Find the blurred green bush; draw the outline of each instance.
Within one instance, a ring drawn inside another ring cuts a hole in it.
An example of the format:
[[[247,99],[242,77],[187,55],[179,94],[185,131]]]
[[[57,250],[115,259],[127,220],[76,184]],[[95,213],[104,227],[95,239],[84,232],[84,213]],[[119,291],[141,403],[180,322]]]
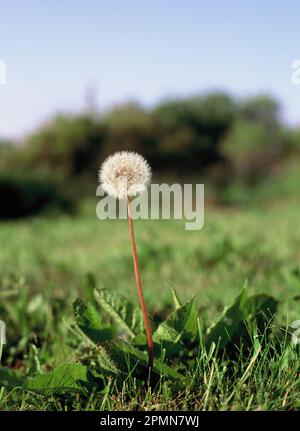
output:
[[[102,122],[106,131],[103,146],[103,151],[98,153],[98,161],[102,161],[106,157],[114,152],[124,150],[141,152],[145,157],[151,161],[160,153],[158,135],[157,131],[159,126],[157,122],[151,113],[136,103],[128,103],[114,108],[104,115]]]
[[[24,147],[19,150],[17,161],[23,166],[31,169],[40,166],[51,171],[55,171],[66,177],[71,177],[83,174],[96,167],[103,141],[104,133],[103,126],[97,120],[86,115],[70,116],[59,115],[51,122],[29,136],[26,140]]]
[[[0,194],[1,198],[0,213],[0,219],[12,219],[29,216],[30,215],[50,211],[55,212],[59,211],[70,212],[74,211],[74,202],[61,191],[59,185],[51,176],[38,173],[31,174],[28,172],[15,171],[13,172],[2,172],[0,175]]]
[[[235,102],[228,96],[221,93],[213,93],[206,96],[200,96],[174,100],[163,102],[154,109],[153,114],[159,127],[158,131],[159,153],[163,162],[163,167],[170,165],[178,168],[186,172],[197,171],[202,168],[211,165],[223,158],[219,150],[220,141],[233,122],[235,115]]]
[[[279,120],[279,106],[271,97],[259,96],[248,100],[240,104],[237,117],[234,123],[228,133],[224,138],[221,144],[222,151],[226,157],[232,164],[236,177],[250,184],[256,184],[272,167],[275,163],[279,162],[284,150],[285,145],[284,132]]]
[[[97,170],[106,156],[116,151],[127,150],[140,152],[146,157],[155,171],[162,175],[172,175],[189,176],[213,185],[218,190],[217,197],[234,183],[247,187],[256,185],[275,172],[281,164],[290,158],[300,157],[300,131],[286,128],[280,118],[280,107],[276,101],[266,95],[238,101],[223,93],[212,93],[207,95],[166,100],[151,109],[147,109],[137,103],[129,103],[118,106],[101,115],[96,113],[83,113],[71,115],[59,115],[25,138],[23,145],[13,146],[6,142],[0,142],[0,163],[1,179],[4,201],[18,199],[20,206],[11,211],[21,216],[44,209],[51,202],[56,206],[64,209],[65,205],[61,196],[72,196],[71,200],[75,201],[95,191],[97,183]],[[24,195],[22,204],[19,195],[20,191]],[[43,175],[38,174],[42,169]],[[34,180],[30,179],[34,173]]]

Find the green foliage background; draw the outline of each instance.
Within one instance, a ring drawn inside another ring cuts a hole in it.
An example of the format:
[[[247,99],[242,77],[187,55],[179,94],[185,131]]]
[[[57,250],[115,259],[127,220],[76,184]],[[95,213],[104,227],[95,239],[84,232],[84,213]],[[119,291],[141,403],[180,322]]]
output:
[[[0,245],[0,317],[7,325],[7,341],[2,354],[0,370],[0,409],[5,410],[161,410],[299,410],[299,348],[291,344],[291,323],[299,319],[300,255],[299,210],[300,162],[300,132],[285,126],[280,119],[280,108],[274,100],[264,96],[238,102],[224,93],[210,95],[165,101],[150,109],[132,103],[114,108],[109,112],[58,116],[27,137],[22,145],[14,146],[5,141],[0,144]],[[138,220],[135,224],[138,253],[145,294],[155,334],[156,352],[156,386],[146,394],[140,384],[146,366],[145,345],[139,311],[126,220],[99,221],[95,216],[98,166],[108,154],[125,149],[141,152],[149,161],[154,171],[154,181],[203,182],[205,186],[205,227],[199,231],[185,231],[183,220]],[[255,319],[258,306],[277,312],[262,331]]]
[[[154,171],[154,180],[162,179],[203,182],[214,190],[214,198],[223,201],[232,200],[236,195],[230,196],[232,187],[236,185],[252,190],[268,179],[280,174],[282,166],[290,160],[299,159],[300,138],[298,130],[287,129],[280,119],[280,105],[269,96],[259,96],[240,101],[222,93],[213,93],[205,95],[167,100],[150,109],[135,103],[121,105],[103,113],[92,112],[57,116],[25,138],[24,142],[16,146],[3,142],[0,146],[0,192],[4,197],[0,212],[1,218],[18,217],[56,208],[60,211],[73,211],[81,200],[95,192],[98,168],[106,156],[116,151],[127,150],[140,152],[148,160]],[[15,194],[24,195],[16,209],[7,195],[8,180],[11,176],[10,189]],[[44,186],[48,181],[49,187]]]

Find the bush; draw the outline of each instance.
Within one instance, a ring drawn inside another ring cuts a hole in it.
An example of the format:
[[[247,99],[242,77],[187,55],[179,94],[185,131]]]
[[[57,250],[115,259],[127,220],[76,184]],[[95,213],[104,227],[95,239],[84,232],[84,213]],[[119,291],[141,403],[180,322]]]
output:
[[[283,128],[279,120],[279,110],[277,102],[267,97],[257,97],[248,100],[240,105],[239,110],[239,114],[236,120],[222,141],[221,145],[221,149],[226,159],[230,161],[235,172],[236,177],[249,184],[254,184],[270,173],[274,165],[280,162],[285,157],[288,147],[289,137],[287,133]]]
[[[23,148],[18,153],[16,162],[29,169],[39,166],[52,171],[60,172],[63,176],[70,177],[80,175],[96,169],[102,147],[104,135],[104,129],[102,124],[95,119],[87,115],[71,116],[59,115],[50,123],[44,126],[39,130],[28,137]]]
[[[148,110],[135,103],[124,104],[111,110],[101,118],[89,115],[59,115],[27,138],[24,145],[7,158],[5,167],[10,169],[16,167],[27,170],[40,166],[45,170],[57,173],[67,178],[75,178],[96,172],[100,164],[107,155],[120,150],[136,151],[142,153],[149,161],[152,166],[162,171],[176,170],[181,172],[196,171],[200,168],[205,167],[221,159],[219,148],[221,139],[232,123],[235,113],[235,104],[229,96],[223,94],[215,93],[210,95],[165,101],[152,110]]]
[[[29,202],[31,198],[27,197],[21,212],[25,214],[37,211],[37,202],[41,201],[41,211],[45,205],[43,199],[39,200],[37,196],[47,196],[46,203],[59,191],[60,195],[62,190],[75,200],[79,200],[78,189],[81,197],[93,194],[97,185],[97,171],[106,156],[117,151],[126,150],[139,152],[148,160],[153,169],[163,175],[179,174],[181,178],[189,174],[198,181],[200,176],[216,189],[221,191],[234,182],[243,186],[258,184],[263,179],[276,171],[276,167],[287,160],[300,155],[300,133],[283,127],[279,115],[279,105],[271,98],[266,96],[254,97],[238,103],[226,94],[220,93],[213,93],[208,95],[167,100],[152,109],[147,109],[136,103],[128,103],[114,108],[102,116],[88,114],[70,115],[58,115],[50,122],[28,137],[23,145],[13,147],[5,142],[0,141],[0,169],[8,173],[2,179],[2,187],[24,191],[18,184],[23,182],[15,179],[19,175],[14,175],[9,183],[9,173],[16,171],[28,172],[25,177],[31,178],[31,171],[38,167],[49,174],[41,179],[36,176],[33,184],[30,179],[28,187],[32,190],[33,207]],[[58,188],[52,181],[54,176],[65,179]],[[51,180],[47,192],[45,187],[48,176]],[[13,192],[6,192],[6,197]]]
[[[62,211],[71,212],[74,208],[72,201],[61,193],[58,185],[53,179],[39,174],[31,174],[19,172],[11,173],[7,172],[0,175],[0,194],[1,198],[0,219],[10,219],[19,218],[51,210],[57,211]]]
[[[220,160],[220,155],[219,148],[220,140],[231,125],[235,114],[235,109],[233,101],[227,95],[216,93],[201,97],[195,97],[179,100],[167,101],[162,103],[154,110],[153,114],[160,124],[160,148],[164,160],[168,160],[170,164],[175,164],[182,169],[194,170]]]
[[[0,140],[0,170],[2,167],[3,163],[5,163],[5,162],[14,152],[14,148],[13,144],[9,141],[1,139]]]
[[[151,113],[146,110],[136,103],[127,103],[129,104],[122,105],[113,109],[106,114],[103,120],[107,131],[103,148],[102,159],[113,152],[125,150],[140,152],[151,161],[155,159],[158,152],[159,152],[157,134],[157,123]]]

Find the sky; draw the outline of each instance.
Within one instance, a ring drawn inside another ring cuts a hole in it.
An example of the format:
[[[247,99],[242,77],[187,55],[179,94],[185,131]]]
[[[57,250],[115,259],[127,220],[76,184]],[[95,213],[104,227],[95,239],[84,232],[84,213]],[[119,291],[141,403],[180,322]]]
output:
[[[291,85],[292,61],[300,58],[300,0],[254,0],[250,1],[232,0],[80,0],[25,0],[0,0],[0,65],[5,63],[6,85],[0,85],[0,136],[16,139],[20,139],[58,112],[78,112],[86,106],[87,88],[93,88],[98,108],[102,110],[129,100],[135,100],[150,106],[168,97],[183,96],[217,90],[225,91],[237,97],[245,97],[262,93],[272,94],[282,104],[282,118],[291,125],[300,124],[300,85]]]

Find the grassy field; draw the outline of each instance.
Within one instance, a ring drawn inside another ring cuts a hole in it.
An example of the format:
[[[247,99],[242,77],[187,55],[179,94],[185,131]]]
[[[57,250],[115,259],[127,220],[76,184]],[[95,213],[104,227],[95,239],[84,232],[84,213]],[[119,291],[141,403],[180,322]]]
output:
[[[249,335],[253,342],[247,355],[239,345],[235,355],[213,349],[208,352],[201,348],[191,361],[184,386],[163,380],[146,393],[131,376],[120,386],[112,378],[104,379],[103,388],[88,393],[60,394],[42,396],[20,388],[12,381],[0,388],[0,410],[53,410],[134,409],[197,410],[208,409],[243,410],[300,409],[300,398],[299,350],[291,345],[290,335],[286,331],[287,326],[300,318],[300,264],[299,198],[290,198],[265,202],[261,205],[238,207],[224,207],[212,206],[206,208],[204,229],[199,231],[185,231],[183,221],[136,221],[136,236],[145,295],[154,324],[172,310],[172,289],[175,289],[183,302],[189,301],[194,294],[202,328],[210,326],[226,305],[230,305],[246,283],[249,295],[263,292],[274,296],[279,302],[278,312],[271,324],[272,334],[257,346],[254,333]],[[72,303],[76,297],[84,297],[90,285],[121,293],[137,304],[137,297],[126,221],[98,221],[95,215],[95,202],[88,202],[77,217],[37,218],[24,221],[0,224],[0,318],[7,324],[7,339],[1,363],[17,374],[31,376],[44,373],[66,361],[86,363],[94,350],[76,335],[73,326]]]

